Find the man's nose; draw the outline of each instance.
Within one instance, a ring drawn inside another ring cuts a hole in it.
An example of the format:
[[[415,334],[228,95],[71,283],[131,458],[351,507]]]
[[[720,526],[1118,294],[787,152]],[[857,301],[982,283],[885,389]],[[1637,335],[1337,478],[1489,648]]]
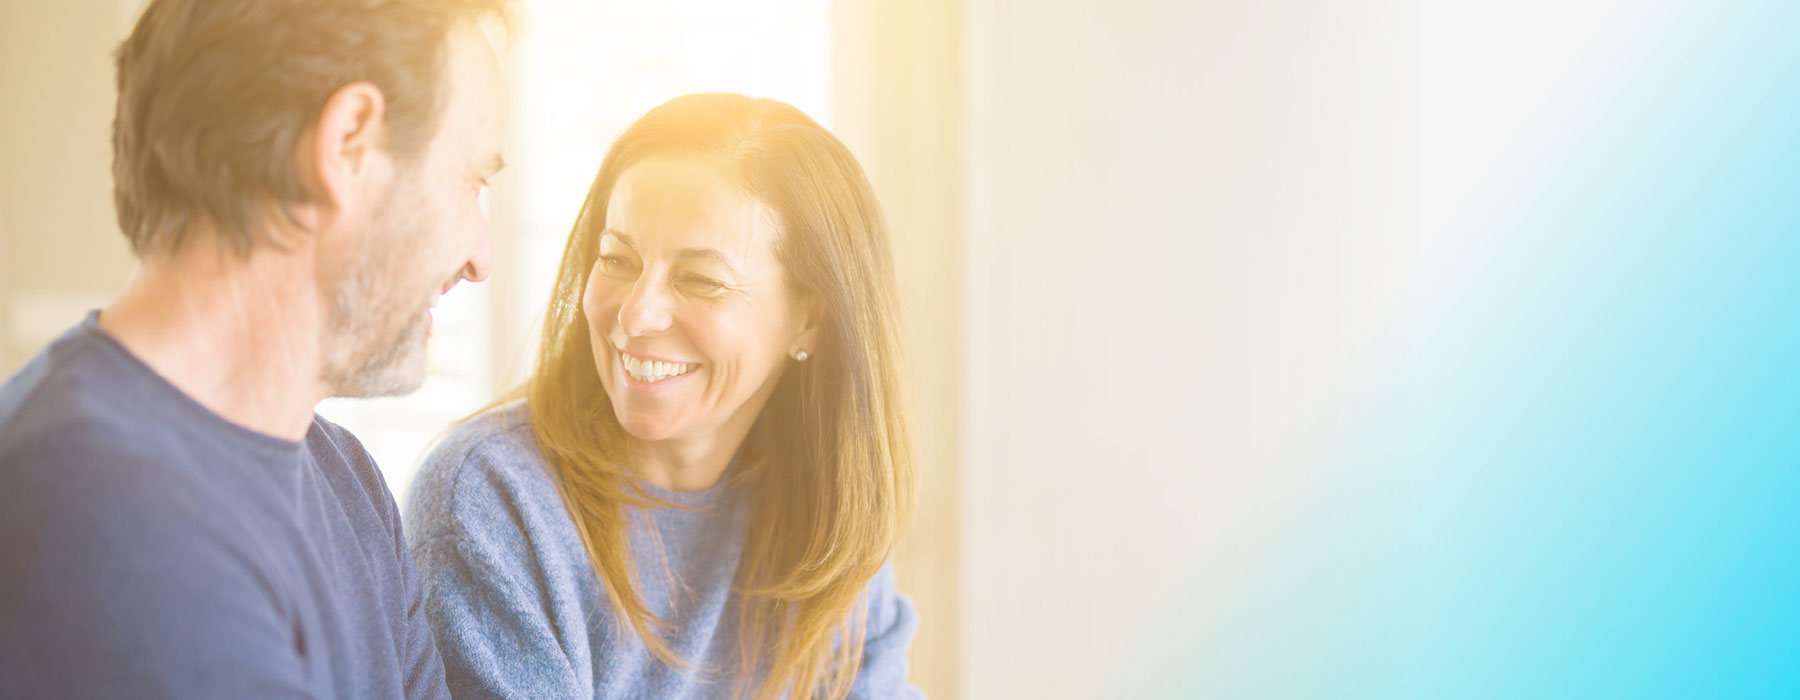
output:
[[[493,248],[490,229],[484,220],[474,242],[474,247],[468,260],[463,268],[462,277],[471,282],[481,282],[488,278],[492,267]]]

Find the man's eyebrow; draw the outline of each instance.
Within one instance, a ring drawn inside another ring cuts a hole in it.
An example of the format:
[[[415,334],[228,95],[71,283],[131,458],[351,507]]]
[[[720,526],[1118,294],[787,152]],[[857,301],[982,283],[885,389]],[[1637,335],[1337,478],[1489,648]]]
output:
[[[713,260],[724,266],[730,271],[735,274],[739,273],[738,269],[728,258],[718,251],[710,248],[683,248],[676,254],[681,258],[705,258]],[[601,233],[602,237],[610,235],[618,239],[636,252],[637,248],[634,240],[628,235],[616,229],[606,228]]]

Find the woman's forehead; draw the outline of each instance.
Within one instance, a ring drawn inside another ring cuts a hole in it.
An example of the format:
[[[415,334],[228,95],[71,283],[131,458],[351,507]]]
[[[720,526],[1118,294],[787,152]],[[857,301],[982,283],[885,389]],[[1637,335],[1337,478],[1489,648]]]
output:
[[[690,161],[654,160],[635,165],[621,175],[608,200],[604,236],[613,236],[644,253],[654,250],[713,250],[732,258],[744,261],[770,254],[779,225],[769,207],[744,193],[719,167]]]

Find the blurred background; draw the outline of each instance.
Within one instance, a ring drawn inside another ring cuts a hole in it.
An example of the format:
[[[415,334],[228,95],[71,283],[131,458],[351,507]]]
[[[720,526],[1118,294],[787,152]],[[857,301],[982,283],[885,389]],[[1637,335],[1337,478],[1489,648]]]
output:
[[[513,93],[507,168],[488,193],[497,269],[488,284],[461,286],[440,304],[426,388],[408,398],[321,405],[368,443],[401,499],[416,461],[435,434],[522,378],[562,243],[611,139],[646,109],[687,91],[726,90],[787,100],[837,132],[867,168],[891,224],[914,375],[924,490],[896,571],[921,613],[912,679],[935,698],[1800,697],[1800,83],[1800,7],[1777,2],[1141,0],[523,0],[523,30],[505,55]],[[111,213],[108,130],[114,104],[110,52],[134,22],[139,0],[4,0],[0,8],[0,372],[8,373],[121,287],[133,265]]]

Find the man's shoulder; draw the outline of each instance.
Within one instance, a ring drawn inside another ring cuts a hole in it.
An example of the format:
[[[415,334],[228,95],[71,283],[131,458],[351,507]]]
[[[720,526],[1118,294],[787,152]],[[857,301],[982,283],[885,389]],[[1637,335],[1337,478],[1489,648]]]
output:
[[[135,504],[175,496],[167,488],[144,488],[158,484],[178,485],[183,479],[181,466],[160,457],[165,453],[156,444],[170,437],[155,427],[157,421],[169,418],[166,411],[142,410],[143,391],[139,381],[93,334],[79,325],[34,357],[0,387],[0,501],[14,511],[55,507],[77,512]]]
[[[310,462],[323,478],[345,517],[349,518],[358,534],[367,544],[380,542],[384,548],[400,540],[402,527],[398,505],[381,468],[359,439],[349,430],[315,413],[313,424],[304,439],[304,448]]]
[[[122,371],[106,349],[78,336],[66,336],[32,359],[0,388],[0,521],[11,527],[77,525],[80,532],[103,538],[130,538],[146,530],[144,520],[167,516],[190,519],[213,511],[200,503],[210,492],[193,465],[178,448],[182,438],[169,429],[170,411],[158,410],[129,371]]]
[[[315,461],[328,468],[344,470],[366,483],[369,478],[380,479],[380,471],[373,458],[359,439],[351,431],[315,413],[312,425],[304,439],[305,448]]]
[[[63,436],[67,433],[91,433],[103,435],[127,422],[130,416],[118,400],[120,394],[135,392],[134,377],[122,371],[117,360],[85,325],[72,329],[32,358],[17,372],[0,385],[0,459],[9,452]]]
[[[60,420],[51,429],[11,439],[0,454],[0,555],[9,565],[33,567],[38,577],[55,573],[58,578],[93,577],[94,581],[122,580],[113,574],[128,570],[133,578],[152,578],[159,572],[179,578],[220,565],[242,565],[245,552],[257,551],[242,524],[241,505],[231,503],[191,465],[164,451],[146,450],[129,433],[97,420]],[[15,586],[27,572],[8,569],[0,578]]]
[[[0,616],[1,640],[0,674],[30,677],[60,689],[61,679],[115,678],[126,669],[82,670],[76,658],[134,658],[151,672],[243,672],[277,660],[223,636],[282,629],[283,568],[272,565],[267,532],[253,526],[256,510],[223,494],[188,464],[167,454],[140,452],[120,433],[96,422],[67,421],[42,439],[20,441],[0,461]],[[19,641],[32,636],[36,632],[28,653]],[[93,696],[119,691],[117,685]]]
[[[100,333],[90,316],[33,358],[0,388],[0,528],[16,528],[70,545],[112,552],[155,543],[141,541],[145,534],[180,529],[223,534],[214,541],[235,540],[243,528],[221,525],[241,516],[230,485],[219,482],[216,462],[209,462],[195,437],[198,407]]]

